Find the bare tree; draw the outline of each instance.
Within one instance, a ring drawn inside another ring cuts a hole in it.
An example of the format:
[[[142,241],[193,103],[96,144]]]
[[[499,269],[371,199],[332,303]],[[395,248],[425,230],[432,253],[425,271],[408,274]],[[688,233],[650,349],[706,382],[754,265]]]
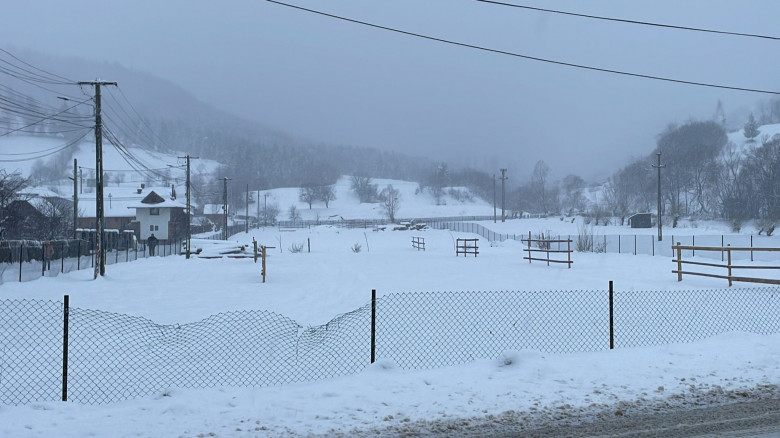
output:
[[[549,213],[549,198],[546,186],[547,178],[551,168],[543,161],[539,160],[535,165],[531,183],[537,205],[540,212],[545,213]]]
[[[351,187],[359,199],[360,203],[364,203],[373,202],[377,196],[377,189],[376,185],[372,183],[372,178],[364,175],[355,175],[351,177]]]
[[[327,208],[329,208],[329,202],[336,199],[335,188],[331,185],[324,186],[318,186],[318,199],[324,202]]]
[[[319,196],[318,188],[314,186],[304,186],[299,189],[299,200],[308,204],[311,210],[313,202],[317,200]]]
[[[388,185],[387,187],[382,190],[379,196],[382,201],[382,205],[388,217],[390,222],[395,222],[395,216],[398,211],[400,207],[401,196],[399,190],[395,189],[392,185]]]
[[[288,219],[293,222],[296,222],[302,219],[299,211],[298,210],[297,206],[293,205],[291,205],[288,210]]]
[[[22,177],[20,173],[16,172],[8,174],[5,169],[0,169],[0,236],[2,236],[8,220],[8,217],[6,208],[11,202],[20,198],[20,192],[29,185],[29,179]]]
[[[66,238],[73,234],[73,205],[71,201],[60,198],[50,198],[40,198],[36,206],[41,213],[40,223],[36,224],[38,237],[42,239],[47,239]]]

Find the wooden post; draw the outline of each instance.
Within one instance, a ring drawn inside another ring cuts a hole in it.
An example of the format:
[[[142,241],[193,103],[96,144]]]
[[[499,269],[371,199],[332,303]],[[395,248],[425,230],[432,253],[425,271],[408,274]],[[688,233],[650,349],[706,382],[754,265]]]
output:
[[[253,237],[253,252],[254,260],[255,264],[257,262],[258,254],[258,243]]]
[[[529,230],[528,237],[528,251],[529,265],[532,261],[531,260],[531,236],[532,238],[531,233]]]
[[[729,247],[727,250],[727,263],[729,287],[731,287],[733,283],[732,280],[732,269],[731,264],[732,266],[732,259],[731,250]],[[730,244],[727,246],[730,247]]]
[[[753,236],[751,233],[750,237],[750,241],[751,253],[750,251],[751,257],[751,262],[755,261],[754,260],[753,258],[753,254],[754,254],[752,249],[753,247]]]
[[[678,278],[678,282],[682,282],[682,264],[681,259],[682,255],[682,251],[680,247],[680,242],[677,242],[677,264]]]
[[[549,243],[550,238],[548,234],[548,242],[546,242],[545,247],[547,250],[546,254],[547,256],[547,265],[550,266],[550,251],[549,253],[550,247],[550,241]],[[543,241],[544,241],[544,237],[543,233],[541,234],[542,240]]]
[[[261,264],[262,282],[265,283],[266,281],[266,248],[265,246],[261,246],[262,258]]]
[[[567,242],[567,263],[569,270],[571,267],[571,239],[568,239]]]

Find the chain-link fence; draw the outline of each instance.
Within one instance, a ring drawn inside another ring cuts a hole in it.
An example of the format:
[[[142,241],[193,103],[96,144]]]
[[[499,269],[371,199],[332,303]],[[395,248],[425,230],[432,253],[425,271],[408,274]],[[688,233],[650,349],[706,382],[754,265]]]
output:
[[[589,232],[581,234],[551,234],[545,230],[515,234],[498,233],[480,224],[471,222],[445,221],[430,220],[425,223],[430,228],[477,234],[492,242],[499,241],[528,239],[543,234],[549,238],[558,240],[569,239],[573,241],[574,249],[581,252],[658,255],[671,257],[675,256],[672,246],[679,242],[684,245],[696,246],[723,247],[729,246],[751,248],[780,247],[780,236],[750,235],[697,235],[675,234],[673,230],[665,234],[664,240],[659,242],[655,234],[599,234],[597,226]],[[698,256],[723,260],[723,252],[706,252],[684,251],[684,256]],[[739,254],[739,258],[754,260],[774,260],[771,255],[746,252]],[[555,249],[566,249],[564,245]],[[581,245],[584,240],[588,245]]]
[[[52,276],[77,270],[94,268],[95,260],[94,242],[78,239],[69,239],[65,240],[39,241],[33,240],[11,241],[0,241],[0,284],[11,281],[25,282],[37,279],[43,276]],[[106,249],[105,265],[134,261],[149,256],[144,243],[136,245]],[[156,256],[165,256],[179,254],[181,250],[181,241],[168,241],[157,246]]]
[[[67,307],[65,303],[25,300],[0,300],[0,404],[15,404],[59,400],[66,391],[68,400],[84,403],[107,403],[160,393],[172,388],[197,388],[223,386],[255,387],[315,380],[357,373],[373,360],[392,360],[404,369],[428,369],[465,363],[477,359],[498,357],[503,351],[531,349],[545,352],[564,353],[608,350],[612,344],[619,348],[690,342],[733,330],[763,334],[780,333],[780,288],[722,290],[684,291],[610,291],[404,293],[387,295],[318,327],[304,327],[285,317],[266,311],[244,311],[219,314],[193,324],[159,325],[146,319],[106,312]]]

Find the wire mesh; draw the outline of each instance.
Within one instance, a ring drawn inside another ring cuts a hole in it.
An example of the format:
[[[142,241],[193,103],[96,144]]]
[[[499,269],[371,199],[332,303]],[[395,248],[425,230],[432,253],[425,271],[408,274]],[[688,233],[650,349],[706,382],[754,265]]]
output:
[[[356,373],[369,365],[371,356],[371,307],[370,303],[320,326],[304,327],[288,318],[266,311],[242,311],[218,314],[195,323],[160,325],[144,318],[72,307],[69,311],[68,400],[88,404],[108,403],[157,394],[174,388],[253,387],[317,380]],[[609,349],[609,292],[603,291],[497,292],[446,292],[389,294],[376,299],[376,359],[394,361],[401,369],[430,369],[498,357],[505,351],[529,349],[557,353],[598,351]],[[614,296],[614,339],[617,348],[692,342],[726,332],[740,331],[762,334],[780,333],[780,288],[731,289],[674,291],[615,291]],[[60,400],[62,385],[63,306],[60,302],[28,300],[0,300],[0,405]]]
[[[37,401],[61,399],[62,379],[62,358],[63,304],[55,301],[23,300],[0,300],[0,404],[23,404]]]

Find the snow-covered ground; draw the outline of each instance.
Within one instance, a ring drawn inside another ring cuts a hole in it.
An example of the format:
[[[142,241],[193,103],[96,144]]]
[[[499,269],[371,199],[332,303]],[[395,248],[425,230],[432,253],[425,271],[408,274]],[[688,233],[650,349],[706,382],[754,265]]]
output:
[[[667,408],[685,408],[732,401],[734,394],[756,394],[780,384],[780,336],[730,332],[694,343],[585,353],[553,354],[536,351],[511,351],[458,366],[422,371],[404,370],[383,357],[359,373],[320,381],[259,388],[161,389],[157,395],[105,405],[82,405],[75,403],[39,402],[21,406],[0,406],[0,437],[92,436],[131,437],[187,436],[268,437],[320,434],[326,436],[412,435],[419,432],[457,436],[459,428],[484,422],[506,422],[525,425],[566,420],[581,415],[613,415]],[[454,257],[453,239],[476,236],[440,230],[410,231],[378,231],[324,226],[290,232],[274,228],[258,229],[232,236],[230,241],[251,245],[253,239],[269,247],[266,284],[261,283],[260,266],[251,259],[152,258],[108,266],[106,276],[93,281],[91,269],[23,283],[4,283],[0,289],[0,299],[60,299],[69,293],[71,306],[146,317],[159,324],[181,324],[199,321],[213,314],[237,310],[268,310],[293,319],[303,326],[319,325],[369,303],[372,288],[382,297],[391,293],[470,290],[501,291],[605,290],[612,279],[617,290],[643,291],[726,288],[726,280],[691,276],[677,283],[670,257],[661,256],[575,253],[572,269],[524,261],[520,242],[490,243],[481,238],[479,257]],[[503,232],[556,229],[564,220],[520,220],[482,224]],[[426,251],[412,249],[411,236],[425,237]],[[726,229],[707,224],[710,234]],[[290,252],[293,245],[303,245],[303,252]],[[208,254],[210,245],[196,241]],[[414,201],[407,199],[407,207],[414,211]]]
[[[154,396],[102,405],[37,401],[23,406],[0,406],[0,437],[183,437],[378,436],[414,436],[418,434],[458,436],[458,430],[483,422],[527,426],[607,415],[625,415],[662,409],[689,408],[767,393],[777,395],[780,382],[780,334],[764,335],[731,331],[693,343],[582,353],[554,354],[528,350],[513,351],[446,368],[417,371],[404,370],[383,357],[357,374],[318,381],[260,388],[162,389]],[[441,230],[409,231],[379,231],[321,226],[289,232],[274,228],[258,229],[232,236],[228,245],[252,245],[253,240],[269,247],[266,284],[261,282],[260,265],[251,259],[160,257],[108,266],[106,276],[93,281],[91,269],[20,283],[7,282],[0,285],[0,299],[59,300],[68,293],[72,307],[146,317],[158,324],[183,324],[200,321],[214,314],[240,310],[266,310],[288,317],[305,326],[316,326],[368,304],[374,288],[380,297],[396,293],[445,291],[605,291],[610,280],[621,291],[667,291],[727,288],[726,280],[688,276],[678,283],[670,257],[646,255],[575,253],[573,268],[525,262],[521,242],[491,243],[481,237],[479,257],[454,257],[454,239],[476,235]],[[260,192],[259,200],[277,203],[284,217],[289,206],[296,205],[304,219],[381,218],[384,214],[377,204],[359,204],[349,190],[349,180],[343,177],[336,186],[337,197],[328,208],[318,203],[311,208],[298,200],[297,188]],[[483,201],[445,199],[445,205],[436,205],[428,193],[416,193],[417,184],[376,179],[379,189],[391,183],[403,193],[398,217],[490,216],[494,207]],[[546,232],[577,235],[583,224],[557,218],[480,222],[498,233],[519,234]],[[711,235],[732,234],[725,223],[685,221],[680,229],[664,229],[667,245],[671,235]],[[596,235],[647,234],[649,239],[656,229],[639,230],[613,225],[593,228]],[[426,251],[412,249],[411,236],[425,237]],[[195,241],[208,254],[221,244]],[[256,201],[250,204],[250,215],[260,207]],[[108,156],[106,167],[119,165]],[[0,378],[4,363],[0,345]],[[295,246],[303,246],[303,253],[290,251]],[[744,233],[757,232],[747,224]]]

